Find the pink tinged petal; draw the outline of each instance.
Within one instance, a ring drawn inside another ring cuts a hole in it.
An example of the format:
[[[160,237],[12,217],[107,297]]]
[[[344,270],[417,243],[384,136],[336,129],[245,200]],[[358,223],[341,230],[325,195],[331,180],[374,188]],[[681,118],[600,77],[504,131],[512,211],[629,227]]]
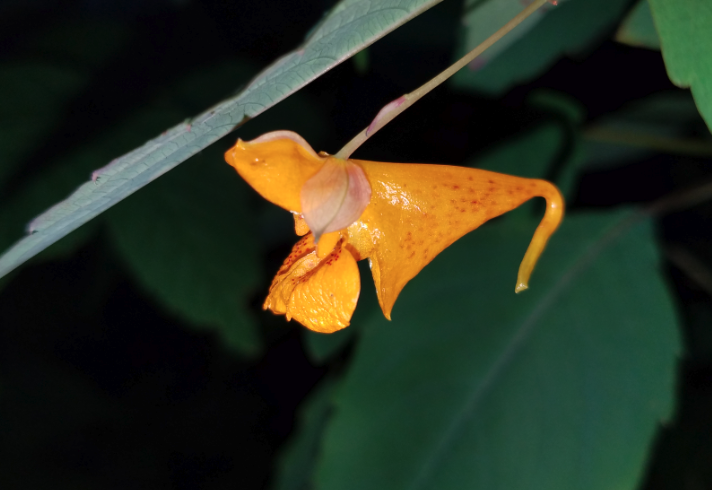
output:
[[[334,158],[328,158],[320,170],[308,180],[303,186],[300,193],[302,213],[306,222],[313,233],[316,242],[322,234],[347,228],[359,218],[370,201],[371,193],[371,187],[361,167],[351,161]]]
[[[319,157],[306,140],[296,133],[288,130],[278,130],[264,134],[246,143],[254,144],[255,143],[262,143],[280,139],[289,139],[301,146],[315,157]]]

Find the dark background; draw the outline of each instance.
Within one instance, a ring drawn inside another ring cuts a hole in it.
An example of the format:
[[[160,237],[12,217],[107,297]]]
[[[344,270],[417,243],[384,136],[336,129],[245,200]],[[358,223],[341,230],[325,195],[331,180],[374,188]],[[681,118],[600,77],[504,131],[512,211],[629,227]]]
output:
[[[164,310],[140,286],[99,228],[74,252],[58,260],[29,263],[0,288],[0,485],[4,488],[263,488],[269,484],[276,455],[293,429],[296,410],[311,388],[329,372],[340,370],[350,350],[326,364],[315,364],[304,351],[301,328],[260,311],[269,278],[294,241],[287,219],[283,232],[265,231],[262,259],[267,275],[250,302],[262,327],[263,352],[255,358],[244,357],[223,345],[218,334],[197,328]],[[120,121],[180,79],[230,61],[259,69],[298,45],[333,2],[308,0],[218,1],[160,1],[39,0],[8,2],[0,7],[0,64],[26,59],[56,59],[64,54],[33,46],[33,40],[58,27],[98,21],[120,26],[128,40],[93,64],[90,83],[68,104],[55,128],[11,172],[0,193],[0,207],[27,182],[50,170],[59,156],[70,153],[91,139],[109,134]],[[674,88],[667,78],[660,53],[604,40],[578,59],[561,59],[545,75],[498,98],[477,97],[442,87],[414,106],[359,151],[361,159],[457,163],[536,123],[561,116],[534,107],[526,101],[536,89],[548,88],[577,99],[585,109],[585,125],[649,95]],[[292,106],[270,110],[238,132],[245,139],[275,128],[303,131],[315,149],[334,152],[369,121],[382,105],[428,80],[452,61],[460,2],[449,0],[369,48],[365,70],[349,60],[306,87],[298,94],[322,120],[308,120]],[[667,264],[670,289],[677,300],[686,346],[680,365],[677,419],[657,438],[644,488],[711,488],[712,438],[712,304],[708,291],[676,266]],[[712,177],[709,159],[658,154],[626,165],[580,172],[573,207],[609,207],[627,203],[646,203]],[[660,242],[694,251],[708,267],[712,208],[705,204],[659,219]],[[247,80],[226,81],[199,92],[193,100],[173,100],[188,119],[238,89]],[[78,41],[78,51],[99,49],[89,37]],[[435,42],[411,44],[426,29]],[[232,135],[217,143],[224,151],[236,137]],[[258,214],[267,204],[255,200]],[[166,128],[155,127],[144,139]]]

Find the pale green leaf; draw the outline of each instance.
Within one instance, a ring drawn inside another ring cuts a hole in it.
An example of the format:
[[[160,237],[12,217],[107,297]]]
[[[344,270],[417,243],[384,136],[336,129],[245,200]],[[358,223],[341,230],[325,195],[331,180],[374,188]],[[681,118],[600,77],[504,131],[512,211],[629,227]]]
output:
[[[228,133],[247,120],[258,115],[365,47],[440,1],[436,0],[345,0],[337,5],[309,36],[300,48],[280,58],[251,81],[247,87],[236,96],[220,103],[189,121],[177,125],[138,148],[95,171],[92,180],[82,185],[70,196],[33,220],[29,227],[30,235],[21,240],[0,258],[0,276],[4,275],[45,248]]]

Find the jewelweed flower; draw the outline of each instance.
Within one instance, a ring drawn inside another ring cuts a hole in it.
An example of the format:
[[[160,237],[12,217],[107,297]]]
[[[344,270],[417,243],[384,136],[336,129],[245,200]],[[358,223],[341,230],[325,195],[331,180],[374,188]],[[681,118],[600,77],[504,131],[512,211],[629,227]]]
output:
[[[438,254],[458,239],[489,220],[515,208],[534,197],[544,197],[547,203],[545,214],[534,234],[520,267],[515,292],[527,289],[530,275],[549,238],[562,220],[564,207],[563,199],[557,188],[547,181],[517,177],[473,168],[428,164],[407,164],[338,159],[322,152],[317,154],[302,137],[290,131],[275,131],[248,142],[240,140],[225,155],[226,160],[264,198],[293,213],[296,233],[303,237],[294,247],[273,280],[264,308],[295,320],[317,332],[330,333],[348,326],[360,293],[360,280],[357,261],[368,258],[382,311],[389,320],[394,303],[404,286]]]

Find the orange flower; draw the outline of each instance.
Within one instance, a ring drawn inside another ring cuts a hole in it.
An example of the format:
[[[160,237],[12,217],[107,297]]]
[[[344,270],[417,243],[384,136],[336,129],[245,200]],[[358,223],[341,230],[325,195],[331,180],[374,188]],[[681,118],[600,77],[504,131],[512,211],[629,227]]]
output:
[[[356,261],[369,259],[380,305],[386,318],[390,319],[391,311],[397,297],[405,285],[438,254],[458,239],[487,221],[517,207],[533,197],[545,197],[547,204],[545,215],[537,229],[520,266],[515,292],[526,290],[530,275],[551,234],[556,230],[563,216],[563,198],[556,187],[543,180],[522,178],[478,169],[442,165],[386,163],[355,160],[340,160],[323,153],[318,154],[297,134],[287,131],[277,131],[248,142],[240,141],[224,155],[227,161],[262,197],[294,213],[296,233],[305,236],[296,244],[273,280],[264,308],[294,319],[316,332],[330,333],[348,326],[360,293],[360,280]]]

